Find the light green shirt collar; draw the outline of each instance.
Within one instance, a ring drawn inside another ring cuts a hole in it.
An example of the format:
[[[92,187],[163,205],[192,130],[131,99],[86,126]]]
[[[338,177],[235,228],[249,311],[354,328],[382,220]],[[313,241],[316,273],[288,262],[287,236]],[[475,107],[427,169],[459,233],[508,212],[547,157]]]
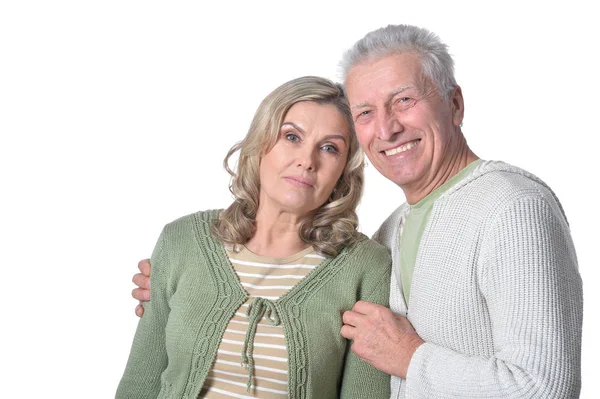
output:
[[[469,164],[439,187],[423,198],[415,204],[409,206],[411,209],[416,210],[425,207],[434,202],[443,194],[456,184],[458,182],[468,175],[475,167],[481,163],[481,159],[477,159]]]

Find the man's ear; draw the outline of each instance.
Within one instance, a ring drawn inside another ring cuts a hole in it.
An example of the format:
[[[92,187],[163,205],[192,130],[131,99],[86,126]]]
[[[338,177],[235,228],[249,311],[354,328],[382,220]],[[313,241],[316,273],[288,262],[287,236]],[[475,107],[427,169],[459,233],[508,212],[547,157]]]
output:
[[[451,92],[450,99],[452,110],[452,116],[453,124],[457,127],[461,125],[464,117],[464,100],[462,94],[462,89],[458,86]]]

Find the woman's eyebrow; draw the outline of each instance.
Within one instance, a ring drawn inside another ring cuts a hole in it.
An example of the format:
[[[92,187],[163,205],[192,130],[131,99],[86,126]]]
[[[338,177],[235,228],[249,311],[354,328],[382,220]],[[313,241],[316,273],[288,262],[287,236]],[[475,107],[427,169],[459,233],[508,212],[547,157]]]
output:
[[[342,135],[335,134],[331,135],[328,135],[323,138],[323,140],[337,139],[342,140],[345,144],[346,142],[346,138]]]
[[[302,133],[306,134],[306,132],[300,127],[294,123],[292,122],[284,122],[282,125],[282,127],[289,125],[295,129],[301,132]]]
[[[342,140],[346,145],[346,138],[341,134],[331,134],[331,135],[324,136],[322,140],[326,140],[335,139]],[[287,125],[291,126],[292,127],[300,132],[304,134],[306,134],[306,132],[300,127],[294,123],[292,122],[286,122],[282,124],[282,128]]]

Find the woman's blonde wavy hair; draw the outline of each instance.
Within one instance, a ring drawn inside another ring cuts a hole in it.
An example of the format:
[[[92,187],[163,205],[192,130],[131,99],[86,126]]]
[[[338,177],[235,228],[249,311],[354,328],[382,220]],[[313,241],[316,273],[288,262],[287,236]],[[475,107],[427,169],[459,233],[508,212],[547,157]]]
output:
[[[335,106],[346,120],[349,129],[350,145],[345,168],[329,199],[313,213],[313,217],[302,223],[299,232],[301,239],[312,246],[320,254],[331,257],[336,256],[342,248],[354,242],[358,236],[358,219],[355,211],[362,195],[363,183],[364,156],[357,140],[349,106],[341,85],[324,78],[309,76],[292,80],[281,85],[268,95],[261,103],[256,112],[246,137],[231,148],[224,159],[224,167],[231,176],[230,190],[236,199],[228,208],[221,212],[219,217],[212,226],[212,232],[216,237],[224,242],[235,246],[245,244],[255,233],[255,219],[259,204],[260,181],[259,168],[261,157],[272,149],[279,137],[281,127],[287,112],[295,104],[302,101],[313,101],[319,104],[329,104]],[[236,172],[229,167],[229,158],[240,150]]]

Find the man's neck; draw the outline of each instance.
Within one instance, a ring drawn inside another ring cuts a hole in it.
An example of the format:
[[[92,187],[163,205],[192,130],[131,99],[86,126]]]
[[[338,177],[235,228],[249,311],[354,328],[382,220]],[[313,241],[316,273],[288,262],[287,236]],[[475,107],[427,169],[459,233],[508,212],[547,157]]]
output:
[[[477,155],[472,152],[469,147],[465,144],[462,149],[437,168],[437,172],[436,174],[428,178],[426,183],[419,187],[401,187],[403,190],[408,203],[412,205],[416,204],[428,195],[440,187],[454,176],[456,175],[472,162],[478,159]]]

